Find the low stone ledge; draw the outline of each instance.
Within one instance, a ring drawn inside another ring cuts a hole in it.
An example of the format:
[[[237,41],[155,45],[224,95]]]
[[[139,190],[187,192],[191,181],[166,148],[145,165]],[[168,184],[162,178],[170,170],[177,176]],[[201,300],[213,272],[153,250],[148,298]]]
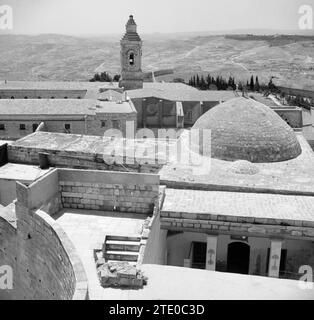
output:
[[[143,275],[142,271],[136,268],[136,266],[132,265],[127,262],[105,262],[103,258],[96,261],[97,271],[98,276],[102,287],[106,288],[109,287],[124,287],[131,288],[135,289],[140,288],[147,284],[147,278]]]
[[[278,225],[260,224],[248,223],[204,220],[184,219],[177,218],[161,217],[161,229],[187,231],[196,232],[194,231],[203,232],[211,232],[222,231],[227,234],[232,233],[240,233],[270,236],[275,236],[292,238],[313,240],[314,236],[314,228],[293,226]]]

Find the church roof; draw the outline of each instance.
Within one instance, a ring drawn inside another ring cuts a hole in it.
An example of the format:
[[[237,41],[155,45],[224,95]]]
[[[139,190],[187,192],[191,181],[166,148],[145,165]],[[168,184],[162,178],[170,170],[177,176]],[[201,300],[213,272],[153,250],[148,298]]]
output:
[[[105,101],[122,101],[123,99],[123,93],[118,92],[110,89],[100,93],[98,93],[97,98],[98,100]]]
[[[207,112],[197,120],[192,129],[211,129],[211,137],[204,137],[204,141],[211,143],[211,157],[224,160],[247,160],[251,162],[275,162],[288,160],[297,157],[301,152],[301,148],[299,143],[293,130],[270,107],[256,101],[242,97],[238,97],[218,105]]]
[[[196,102],[205,101],[225,101],[231,99],[235,97],[234,91],[201,91],[191,87],[183,84],[171,83],[144,83],[144,88],[140,89],[132,90],[128,91],[128,95],[131,99],[142,98],[154,97],[159,99],[163,99],[171,101],[182,101],[180,102],[189,101],[198,101]]]

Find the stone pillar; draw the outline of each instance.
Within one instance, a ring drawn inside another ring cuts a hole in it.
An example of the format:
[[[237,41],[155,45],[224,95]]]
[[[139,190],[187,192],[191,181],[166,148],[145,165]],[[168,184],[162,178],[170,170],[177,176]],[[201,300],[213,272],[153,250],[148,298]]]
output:
[[[162,128],[163,126],[163,107],[162,102],[164,101],[160,100],[158,102],[158,108],[159,124],[159,128]]]
[[[278,240],[271,240],[271,245],[269,258],[268,275],[270,277],[274,277],[278,278],[279,276],[279,271],[281,255],[282,241]]]
[[[147,105],[146,103],[146,99],[142,99],[142,124],[143,128],[146,128],[146,109]]]
[[[206,261],[206,269],[209,270],[213,270],[213,272],[216,268],[216,264],[217,246],[217,236],[209,235],[207,237],[207,242]]]

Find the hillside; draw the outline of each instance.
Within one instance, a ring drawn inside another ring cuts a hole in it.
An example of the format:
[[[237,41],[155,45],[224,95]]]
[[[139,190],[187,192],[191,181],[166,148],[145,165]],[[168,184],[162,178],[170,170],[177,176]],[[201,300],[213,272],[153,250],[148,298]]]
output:
[[[178,37],[174,34],[161,36],[143,36],[143,71],[151,71],[163,69],[175,69],[173,74],[161,76],[157,79],[170,81],[174,78],[180,77],[188,80],[190,76],[196,73],[210,73],[214,75],[234,76],[238,79],[246,81],[251,74],[258,75],[261,81],[268,82],[270,76],[278,77],[275,82],[284,86],[292,86],[310,90],[314,88],[314,38],[302,36],[275,36],[251,36],[187,35]],[[108,71],[113,74],[118,73],[120,68],[119,47],[119,36],[101,37],[78,37],[58,35],[41,35],[35,36],[13,35],[0,35],[0,78],[11,80],[88,80],[97,71]]]

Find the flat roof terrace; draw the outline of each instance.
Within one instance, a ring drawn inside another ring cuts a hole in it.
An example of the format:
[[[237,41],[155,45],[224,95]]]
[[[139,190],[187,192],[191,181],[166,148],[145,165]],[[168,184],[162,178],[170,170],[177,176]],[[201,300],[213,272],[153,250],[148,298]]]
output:
[[[101,285],[97,275],[96,265],[94,255],[94,249],[101,249],[107,235],[140,237],[141,235],[145,220],[148,216],[141,214],[129,213],[109,212],[89,210],[63,209],[53,217],[68,235],[83,263],[88,279],[89,295],[90,299],[101,299],[105,297],[105,290]]]
[[[104,212],[87,210],[63,209],[54,218],[66,233],[76,249],[82,261],[88,280],[89,299],[94,300],[105,300],[170,299],[194,300],[199,299],[273,299],[314,299],[313,290],[302,290],[298,285],[298,281],[254,276],[209,271],[161,265],[142,264],[140,268],[148,278],[148,283],[141,289],[103,288],[100,284],[97,274],[94,256],[94,249],[101,248],[106,235],[131,236],[139,236],[144,224],[145,218],[142,214]]]
[[[297,157],[288,161],[265,163],[254,163],[253,165],[257,170],[256,174],[242,173],[240,163],[237,171],[237,162],[226,161],[212,158],[207,158],[210,163],[210,170],[201,174],[193,175],[193,167],[188,165],[177,163],[167,164],[159,171],[161,183],[173,188],[182,188],[206,190],[214,190],[244,192],[262,192],[287,194],[314,195],[314,155],[313,151],[301,133],[296,133],[297,137],[302,149],[302,153]]]
[[[213,191],[172,189],[166,188],[166,194],[162,210],[162,216],[166,213],[176,212],[181,213],[196,214],[200,219],[202,215],[212,215],[217,220],[218,216],[242,217],[252,222],[261,222],[274,224],[278,224],[285,222],[290,225],[294,225],[294,221],[303,221],[305,225],[309,225],[314,226],[314,197],[308,196],[281,195],[273,194],[251,193]]]
[[[175,153],[172,149],[176,143],[176,139],[116,139],[112,140],[108,137],[103,137],[41,132],[37,132],[12,143],[8,148],[9,160],[12,154],[21,155],[21,159],[25,159],[25,155],[29,151],[51,152],[55,154],[63,152],[70,153],[75,156],[87,154],[96,165],[95,159],[104,159],[104,155],[111,157],[113,149],[118,158],[124,155],[136,155],[135,161],[155,160],[159,166],[157,169],[160,176],[161,183],[173,188],[178,188],[212,190],[244,192],[262,192],[287,194],[314,195],[314,153],[302,134],[297,133],[297,137],[302,149],[302,153],[297,158],[287,161],[267,163],[257,163],[251,164],[257,169],[255,174],[248,174],[237,172],[237,162],[225,161],[217,159],[204,157],[203,161],[208,161],[210,171],[199,174],[193,174],[194,167],[187,164],[182,164],[176,161]],[[155,155],[155,159],[150,156]]]
[[[20,181],[29,182],[33,181],[39,178],[48,172],[49,169],[40,169],[38,166],[22,164],[10,163],[8,163],[0,167],[0,180],[16,180]]]

